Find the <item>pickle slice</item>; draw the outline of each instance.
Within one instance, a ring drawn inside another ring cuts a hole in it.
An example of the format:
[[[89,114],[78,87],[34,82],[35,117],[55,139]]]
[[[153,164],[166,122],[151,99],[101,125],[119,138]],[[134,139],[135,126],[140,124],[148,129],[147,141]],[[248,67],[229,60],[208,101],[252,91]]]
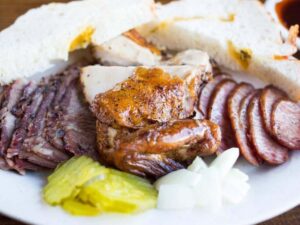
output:
[[[145,179],[126,173],[111,169],[105,168],[98,163],[87,157],[83,156],[79,157],[74,157],[57,168],[52,175],[48,176],[48,183],[45,187],[43,193],[45,201],[52,205],[61,205],[62,208],[73,215],[82,216],[92,216],[97,215],[101,212],[109,212],[130,213],[142,211],[156,206],[157,197],[157,193],[154,187]]]
[[[100,164],[85,156],[79,157],[74,157],[61,165],[55,170],[53,174],[48,177],[48,183],[45,187],[43,191],[43,195],[45,200],[48,204],[55,205],[60,204],[64,200],[71,197],[75,197],[79,192],[80,187],[85,183],[95,177],[106,174],[108,170],[104,167],[100,166]]]
[[[89,204],[82,202],[77,199],[71,198],[67,199],[62,202],[62,208],[69,213],[76,216],[95,216],[99,214],[100,214],[100,210],[97,208]]]
[[[110,169],[109,172],[105,178],[96,180],[94,182],[90,182],[82,187],[81,191],[78,196],[83,202],[88,202],[96,207],[102,211],[107,212],[130,213],[139,212],[156,206],[157,193],[153,186],[146,180],[136,176]]]

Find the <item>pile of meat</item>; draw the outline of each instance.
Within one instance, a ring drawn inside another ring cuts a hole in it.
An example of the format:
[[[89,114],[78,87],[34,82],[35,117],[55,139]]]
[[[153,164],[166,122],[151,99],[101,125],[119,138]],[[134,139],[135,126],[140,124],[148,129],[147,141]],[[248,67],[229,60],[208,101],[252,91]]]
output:
[[[12,83],[1,88],[0,103],[0,127],[1,131],[0,146],[0,169],[14,169],[23,174],[27,170],[35,170],[45,168],[55,168],[58,164],[74,155],[80,155],[85,154],[93,157],[97,157],[96,150],[95,119],[88,107],[84,102],[79,87],[79,66],[72,66],[60,74],[45,78],[38,82],[17,80]]]
[[[103,93],[97,95],[92,105],[93,111],[97,117],[97,132],[98,146],[101,162],[107,165],[116,167],[121,170],[136,174],[140,176],[144,176],[157,178],[170,172],[184,167],[187,163],[192,161],[197,156],[204,156],[214,154],[220,145],[221,138],[221,134],[219,126],[212,122],[207,120],[200,120],[195,118],[196,107],[201,84],[208,79],[207,74],[192,74],[183,78],[169,75],[159,68],[148,69],[139,67],[131,77],[107,92]]]
[[[217,152],[221,152],[231,147],[238,146],[245,159],[254,165],[260,165],[263,161],[274,165],[281,164],[288,160],[289,150],[300,150],[300,104],[292,101],[288,99],[287,95],[280,90],[272,86],[268,86],[262,89],[255,89],[251,84],[245,83],[238,84],[226,75],[219,75],[205,85],[200,94],[199,101],[199,109],[202,114],[202,117],[216,123],[220,126],[222,135],[222,142]]]

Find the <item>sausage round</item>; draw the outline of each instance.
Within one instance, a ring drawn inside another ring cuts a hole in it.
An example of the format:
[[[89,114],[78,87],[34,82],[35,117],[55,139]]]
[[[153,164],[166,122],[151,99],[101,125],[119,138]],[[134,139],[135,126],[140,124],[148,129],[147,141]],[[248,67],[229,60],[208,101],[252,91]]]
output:
[[[300,103],[295,103],[291,101],[286,100],[282,100],[277,102],[274,107],[272,113],[272,118],[271,120],[273,133],[279,143],[290,149],[295,150],[300,150]]]
[[[282,164],[288,160],[288,149],[282,146],[273,140],[271,136],[269,135],[264,127],[263,123],[263,119],[260,112],[260,103],[259,105],[260,92],[254,96],[251,100],[250,104],[247,111],[249,124],[249,129],[252,143],[258,155],[264,160],[268,163],[274,165]]]
[[[237,144],[239,148],[241,153],[246,160],[253,165],[258,166],[262,161],[256,153],[247,136],[248,125],[247,116],[247,108],[252,97],[255,93],[254,88],[251,84],[241,83],[232,91],[228,100],[228,110],[231,123]]]

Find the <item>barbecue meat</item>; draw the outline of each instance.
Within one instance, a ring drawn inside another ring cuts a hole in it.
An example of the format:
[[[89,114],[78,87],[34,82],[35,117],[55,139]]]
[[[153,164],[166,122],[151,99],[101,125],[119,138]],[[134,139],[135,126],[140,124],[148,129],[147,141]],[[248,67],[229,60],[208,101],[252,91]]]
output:
[[[175,170],[182,168],[185,163],[192,160],[197,156],[204,156],[213,154],[219,146],[221,141],[221,132],[218,125],[206,120],[185,119],[171,122],[148,125],[142,128],[132,132],[125,128],[118,130],[97,122],[98,136],[98,144],[101,158],[105,160],[108,165],[113,165],[122,170],[142,176],[152,177],[157,178]]]
[[[177,76],[173,76],[165,72],[159,68],[155,68],[147,69],[139,66],[131,77],[125,81],[117,85],[111,90],[96,96],[92,108],[98,119],[102,123],[109,125],[117,124],[115,125],[136,129],[155,122],[163,123],[168,121],[188,118],[194,114],[194,106],[197,101],[201,83],[202,83],[201,74],[191,73],[182,78]]]
[[[204,156],[213,154],[219,147],[221,140],[221,132],[217,124],[204,120],[199,120],[193,119],[198,101],[198,97],[201,87],[202,81],[206,79],[203,70],[192,70],[179,77],[169,74],[164,70],[160,68],[150,68],[138,67],[135,71],[133,75],[123,82],[118,84],[112,89],[106,92],[97,95],[92,105],[92,109],[97,117],[97,141],[101,162],[107,165],[116,167],[121,170],[126,171],[141,176],[157,178],[170,172],[184,167],[187,163],[192,161],[197,156]]]

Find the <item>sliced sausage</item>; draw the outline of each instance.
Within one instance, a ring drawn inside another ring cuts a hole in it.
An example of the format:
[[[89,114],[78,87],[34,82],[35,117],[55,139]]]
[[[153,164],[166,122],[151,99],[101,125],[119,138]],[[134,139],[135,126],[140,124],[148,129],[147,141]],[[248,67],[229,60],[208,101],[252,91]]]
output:
[[[277,88],[272,86],[267,86],[269,87],[264,88],[260,97],[260,103],[261,113],[263,118],[263,122],[266,130],[272,135],[271,118],[272,108],[276,102],[280,100],[281,99],[286,98],[286,94],[282,91]]]
[[[221,144],[217,152],[218,153],[220,153],[228,148],[236,146],[234,138],[234,136],[229,117],[227,107],[227,100],[231,91],[235,88],[236,84],[234,81],[231,81],[226,79],[220,82],[216,87],[212,95],[209,103],[208,112],[208,119],[215,123],[219,125],[221,130],[222,138]]]
[[[207,118],[208,112],[208,107],[210,99],[217,85],[222,81],[226,79],[230,79],[228,75],[220,75],[218,76],[217,76],[211,81],[206,84],[201,91],[199,98],[199,102],[198,107],[199,110],[202,114],[204,118]]]
[[[290,149],[296,150],[300,150],[300,103],[295,103],[291,101],[283,100],[277,102],[274,107],[272,113],[272,118],[271,120],[273,133],[275,137],[281,144]]]
[[[288,149],[280,145],[272,139],[265,129],[263,123],[263,119],[260,112],[260,106],[259,102],[261,93],[260,92],[254,96],[251,100],[250,104],[247,111],[249,124],[249,128],[251,140],[253,144],[258,155],[263,159],[270,164],[276,165],[284,163],[288,160]]]
[[[256,153],[247,136],[248,125],[247,116],[247,108],[252,97],[255,93],[254,88],[251,84],[241,83],[233,90],[229,97],[228,102],[228,110],[231,123],[234,133],[237,144],[244,158],[253,165],[258,166],[261,162],[261,160]]]

